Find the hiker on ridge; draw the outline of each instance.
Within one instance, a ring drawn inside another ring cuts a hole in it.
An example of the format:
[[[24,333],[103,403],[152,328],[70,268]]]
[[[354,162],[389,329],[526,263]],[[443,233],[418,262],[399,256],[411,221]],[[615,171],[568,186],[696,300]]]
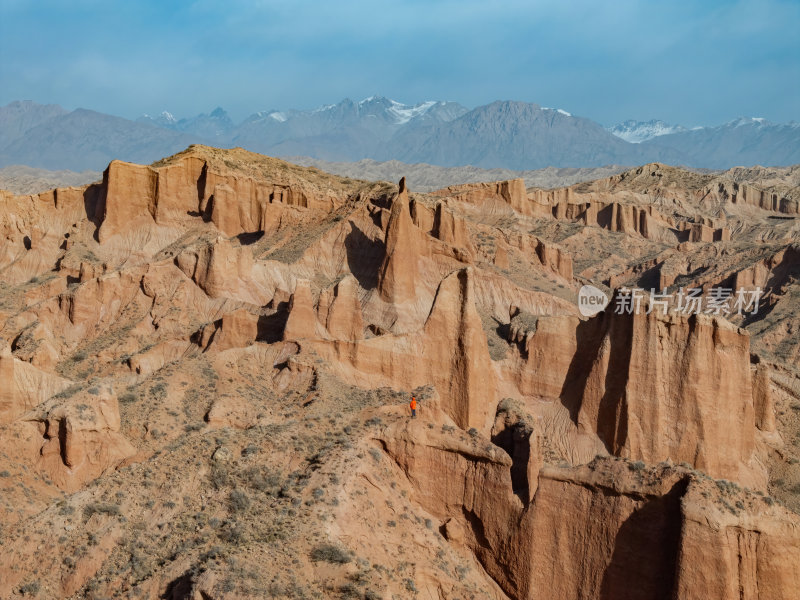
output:
[[[413,395],[410,403],[411,415],[413,419],[414,417],[415,419],[418,406],[417,400],[416,399]]]

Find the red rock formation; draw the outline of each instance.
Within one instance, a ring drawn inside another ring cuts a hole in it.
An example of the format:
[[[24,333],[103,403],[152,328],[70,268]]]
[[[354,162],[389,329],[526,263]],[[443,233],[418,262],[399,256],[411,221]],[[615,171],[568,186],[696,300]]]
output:
[[[363,338],[365,325],[363,320],[360,301],[358,295],[358,281],[350,274],[338,282],[332,290],[326,290],[320,297],[318,308],[318,320],[325,325],[328,332],[334,339],[349,340],[359,340]]]
[[[14,380],[15,362],[10,347],[4,340],[0,340],[0,423],[10,422],[18,413],[19,407]]]
[[[465,221],[461,218],[456,216],[440,201],[436,207],[434,219],[432,227],[432,235],[438,239],[456,248],[463,250],[466,256],[473,256],[475,251],[468,233]]]
[[[408,302],[416,298],[418,271],[417,261],[424,243],[410,216],[408,193],[403,179],[400,183],[400,191],[393,201],[385,238],[385,257],[380,269],[378,281],[378,293],[385,302],[398,303]]]
[[[193,147],[169,163],[158,166],[143,166],[113,160],[105,172],[102,186],[103,204],[102,224],[98,234],[99,242],[104,243],[115,235],[148,225],[182,225],[190,214],[204,214],[227,236],[256,231],[273,230],[280,221],[285,208],[300,209],[312,209],[322,212],[329,212],[342,201],[328,190],[315,190],[279,168],[276,173],[258,178],[250,177],[226,170],[203,147]]]
[[[726,600],[732,598],[747,600],[775,599],[784,600],[797,597],[800,586],[800,574],[795,566],[800,563],[800,530],[797,516],[765,499],[739,499],[735,484],[724,482],[719,485],[704,482],[690,485],[682,503],[681,539],[676,572],[675,597],[684,600]],[[714,503],[707,501],[709,497],[719,496]]]
[[[177,266],[202,289],[210,298],[234,298],[259,305],[267,302],[266,293],[253,284],[253,269],[254,261],[252,253],[246,248],[237,248],[227,239],[220,236],[211,243],[182,252],[176,259]]]
[[[112,161],[104,173],[104,184],[106,191],[105,207],[102,224],[98,232],[98,239],[102,243],[114,235],[141,225],[155,222],[156,200],[158,189],[158,174],[149,167],[116,161]]]
[[[489,367],[491,363],[486,338],[480,318],[475,307],[474,290],[470,275],[471,271],[467,268],[458,271],[445,278],[439,286],[433,306],[424,328],[425,343],[423,347],[423,357],[428,363],[434,384],[442,399],[442,408],[463,428],[476,427],[485,431],[492,417],[497,401],[493,378]]]
[[[725,183],[719,183],[715,192],[733,204],[743,204],[760,208],[765,210],[787,214],[796,214],[800,213],[800,206],[797,200],[781,197],[777,194],[762,190],[746,184],[734,183],[729,184]]]
[[[769,432],[774,432],[776,427],[775,420],[775,409],[772,396],[769,371],[764,364],[757,364],[752,376],[753,380],[753,401],[755,421],[756,426],[762,431]]]
[[[745,493],[729,482],[715,482],[666,465],[649,470],[644,465],[605,458],[577,468],[536,467],[537,457],[532,453],[525,476],[538,479],[535,493],[522,500],[510,494],[513,461],[479,439],[470,440],[463,433],[427,428],[414,422],[387,429],[382,438],[383,446],[407,476],[418,494],[412,498],[443,523],[444,534],[452,544],[465,545],[476,553],[486,570],[511,597],[522,600],[568,600],[576,598],[610,598],[632,600],[741,597],[748,598],[791,598],[799,577],[790,566],[800,555],[800,536],[796,517],[751,493]]]
[[[522,361],[511,368],[509,377],[514,379],[521,394],[546,399],[556,399],[560,398],[568,377],[570,367],[575,357],[578,348],[577,329],[579,321],[577,317],[565,315],[533,317],[525,314],[525,318],[512,318],[509,328],[509,341],[516,343]]]
[[[286,324],[283,336],[283,340],[297,340],[317,337],[316,328],[317,321],[311,291],[309,280],[298,280],[290,301],[289,308],[289,315]]]
[[[530,215],[534,214],[536,206],[529,200],[523,178],[503,181],[475,183],[451,186],[433,193],[438,196],[450,197],[453,201],[476,205],[482,205],[488,208],[493,203],[501,203],[509,206],[521,214]]]
[[[325,342],[316,347],[344,379],[366,386],[389,385],[410,389],[426,384],[433,385],[439,394],[441,408],[462,428],[474,427],[486,432],[490,431],[497,402],[497,393],[485,334],[475,306],[473,277],[471,269],[467,268],[450,273],[440,284],[430,313],[421,331],[400,335],[387,334],[357,342]]]
[[[699,223],[694,223],[689,230],[689,242],[710,242],[714,241],[714,233],[711,228]]]
[[[258,317],[244,309],[240,309],[231,313],[227,313],[222,317],[219,328],[217,328],[211,341],[211,347],[217,351],[221,351],[232,348],[241,348],[246,347],[255,342],[258,332]]]
[[[79,489],[86,483],[115,467],[126,458],[135,454],[135,449],[120,432],[120,416],[116,397],[110,389],[104,386],[90,389],[88,393],[59,402],[58,398],[39,408],[28,420],[39,424],[44,440],[37,466],[60,487],[70,492]]]
[[[536,253],[543,266],[567,280],[571,281],[573,276],[572,259],[562,249],[555,245],[539,240],[536,246]]]
[[[601,328],[591,344],[595,349],[585,360],[591,361],[582,387],[578,425],[583,432],[597,433],[611,453],[653,464],[663,460],[684,461],[716,477],[736,478],[760,487],[764,485],[764,472],[746,472],[754,446],[755,427],[749,361],[749,337],[746,332],[720,319],[704,316],[663,316],[654,311],[650,314],[618,315],[606,311],[592,321]]]

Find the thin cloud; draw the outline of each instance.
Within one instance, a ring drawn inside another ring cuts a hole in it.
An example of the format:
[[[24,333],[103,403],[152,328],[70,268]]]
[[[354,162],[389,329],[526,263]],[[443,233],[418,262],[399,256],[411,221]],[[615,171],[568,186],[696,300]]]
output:
[[[0,12],[0,104],[24,98],[90,108],[130,117],[165,109],[187,116],[221,105],[240,119],[258,109],[308,107],[379,93],[408,102],[449,98],[473,107],[500,98],[525,100],[556,107],[609,124],[627,118],[660,118],[689,125],[717,123],[752,112],[776,121],[799,119],[800,93],[800,4],[779,0],[657,2],[625,0],[616,3],[539,1],[377,1],[367,6],[363,2],[261,1],[163,3],[152,0],[134,3],[29,1],[5,0]],[[31,44],[32,34],[48,43]]]

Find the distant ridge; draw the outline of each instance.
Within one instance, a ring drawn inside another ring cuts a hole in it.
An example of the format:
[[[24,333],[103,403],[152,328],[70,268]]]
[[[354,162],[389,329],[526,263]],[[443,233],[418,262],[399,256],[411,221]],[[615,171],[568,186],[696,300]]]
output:
[[[659,162],[677,166],[718,169],[756,165],[781,166],[800,163],[800,124],[775,124],[759,118],[742,118],[719,126],[688,129],[655,120],[645,122],[629,121],[608,129],[593,121],[561,109],[514,101],[498,101],[470,110],[456,102],[431,100],[409,105],[376,95],[359,101],[347,100],[310,110],[269,110],[257,112],[236,124],[222,107],[190,118],[179,118],[166,110],[156,116],[143,115],[135,121],[80,108],[70,112],[58,106],[16,101],[0,108],[0,167],[17,164],[53,170],[101,170],[112,158],[147,163],[176,152],[195,142],[223,148],[238,147],[273,156],[303,156],[331,162],[352,162],[365,159],[419,163],[449,167],[465,166],[525,171],[553,167],[586,168]]]

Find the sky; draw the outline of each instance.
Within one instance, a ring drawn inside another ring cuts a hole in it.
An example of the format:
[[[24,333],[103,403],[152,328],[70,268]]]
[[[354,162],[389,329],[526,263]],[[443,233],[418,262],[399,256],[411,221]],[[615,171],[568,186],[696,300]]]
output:
[[[382,0],[362,1],[261,0],[193,1],[147,0],[0,0],[0,106],[18,99],[59,104],[68,109],[82,107],[129,118],[168,110],[180,119],[223,106],[237,122],[258,110],[308,109],[350,98],[356,100],[377,94],[410,104],[428,100],[455,100],[470,108],[498,100],[521,100],[564,110],[609,125],[628,119],[647,120],[655,118],[687,126],[719,124],[740,116],[762,117],[777,123],[800,119],[800,0],[681,1],[599,0]]]

